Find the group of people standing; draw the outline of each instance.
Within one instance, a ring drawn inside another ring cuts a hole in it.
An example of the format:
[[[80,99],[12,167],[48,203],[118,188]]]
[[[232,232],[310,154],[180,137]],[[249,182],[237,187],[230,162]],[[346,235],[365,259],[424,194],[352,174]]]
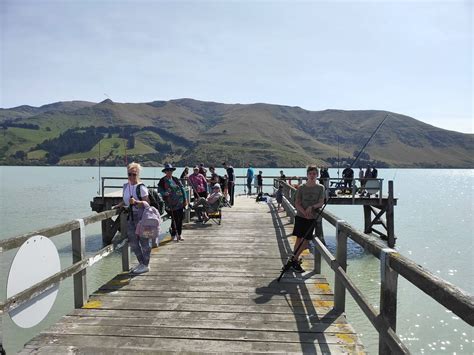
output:
[[[363,188],[368,179],[373,179],[378,177],[378,171],[376,167],[372,167],[368,165],[364,173],[363,167],[359,167],[359,171],[358,176],[361,184],[361,188]],[[342,172],[342,181],[338,186],[345,188],[351,188],[353,183],[354,177],[354,171],[348,163]],[[329,180],[330,176],[329,175],[328,168],[322,167],[319,180],[327,189],[329,185]]]
[[[247,181],[246,185],[247,187],[247,191],[248,195],[252,195],[252,185],[256,187],[256,193],[259,194],[263,193],[263,172],[259,171],[258,175],[254,175],[254,170],[251,165],[248,165],[247,173],[246,175]]]
[[[358,175],[361,185],[362,189],[365,185],[368,179],[378,178],[378,171],[376,167],[372,167],[368,165],[364,173],[363,167],[359,167],[359,171]],[[344,187],[348,187],[348,188],[352,186],[352,184],[354,176],[354,171],[350,168],[350,164],[342,171],[342,176],[344,180]]]
[[[209,167],[209,177],[208,175],[208,171],[202,163],[193,168],[193,173],[189,175],[189,168],[185,167],[179,179],[185,184],[188,184],[192,189],[195,197],[198,198],[202,197],[207,198],[209,192],[212,192],[212,190],[217,183],[220,187],[221,191],[232,207],[234,204],[235,178],[234,168],[225,162],[223,162],[222,165],[226,172],[225,176],[221,176],[216,173],[215,167]]]
[[[166,210],[171,219],[171,226],[170,230],[171,236],[176,242],[183,241],[182,230],[184,211],[188,203],[185,185],[189,184],[192,188],[196,200],[195,207],[198,214],[204,221],[209,218],[206,213],[206,207],[214,203],[223,196],[222,191],[229,195],[229,204],[234,205],[234,192],[235,176],[233,167],[224,162],[223,165],[226,170],[226,176],[222,177],[216,174],[214,166],[209,168],[211,177],[207,178],[207,171],[202,164],[193,168],[193,173],[188,175],[189,168],[185,168],[180,179],[172,175],[176,168],[166,163],[162,171],[165,175],[158,181],[158,192],[164,201]],[[127,166],[128,182],[123,185],[122,201],[111,208],[126,208],[128,212],[127,221],[127,232],[129,244],[138,261],[138,265],[131,269],[131,273],[138,274],[148,272],[150,268],[150,262],[151,248],[158,245],[156,241],[140,235],[137,228],[146,208],[150,206],[150,193],[145,184],[141,183],[140,176],[142,169],[140,164],[133,162]]]

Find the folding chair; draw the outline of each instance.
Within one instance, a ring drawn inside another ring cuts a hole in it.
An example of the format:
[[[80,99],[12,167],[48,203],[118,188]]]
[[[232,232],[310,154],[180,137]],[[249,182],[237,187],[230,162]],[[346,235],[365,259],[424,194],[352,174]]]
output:
[[[214,204],[210,205],[207,206],[206,211],[209,218],[209,220],[211,220],[215,223],[219,225],[221,224],[222,218],[222,207],[226,205],[225,197],[221,196]]]

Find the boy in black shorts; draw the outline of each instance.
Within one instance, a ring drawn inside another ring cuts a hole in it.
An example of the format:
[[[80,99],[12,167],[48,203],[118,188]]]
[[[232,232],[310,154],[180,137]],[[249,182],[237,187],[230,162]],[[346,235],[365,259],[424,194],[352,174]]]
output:
[[[324,202],[325,190],[323,185],[321,185],[317,182],[318,170],[316,166],[309,166],[307,169],[307,182],[298,188],[295,198],[295,206],[297,210],[297,214],[295,217],[295,223],[293,233],[297,238],[294,249],[294,255],[291,267],[294,271],[300,273],[304,272],[299,259],[300,254],[306,249],[308,248],[309,241],[312,240],[316,223],[315,219],[316,217],[320,218],[319,213],[319,208],[323,206]]]

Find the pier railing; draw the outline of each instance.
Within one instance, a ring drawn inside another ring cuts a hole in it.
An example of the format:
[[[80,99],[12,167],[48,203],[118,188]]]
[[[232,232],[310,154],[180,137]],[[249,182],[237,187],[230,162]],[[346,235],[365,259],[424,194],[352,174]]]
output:
[[[0,317],[3,324],[3,316],[6,314],[28,302],[36,299],[41,295],[53,288],[62,281],[72,276],[73,278],[74,302],[75,308],[80,308],[86,303],[89,295],[87,291],[86,274],[86,269],[112,253],[116,250],[122,248],[122,271],[128,271],[129,267],[129,250],[127,238],[123,238],[115,243],[105,246],[90,257],[86,257],[85,252],[85,233],[81,233],[81,224],[84,226],[100,222],[120,214],[120,210],[109,210],[80,219],[71,221],[54,226],[0,241],[0,253],[18,248],[31,237],[39,235],[49,238],[55,237],[71,231],[72,258],[72,265],[16,294],[7,298],[3,303],[0,303]],[[2,349],[2,330],[0,327],[0,354]],[[121,223],[126,223],[126,219],[122,218]]]
[[[105,190],[115,189],[113,190],[122,189],[123,185],[115,184],[110,181],[125,181],[128,179],[125,177],[101,177],[101,196],[103,197],[106,195]],[[156,188],[157,183],[161,177],[157,178],[147,178],[141,177],[140,180],[147,184],[148,188]],[[235,186],[247,186],[247,176],[235,176]],[[279,176],[264,176],[262,181],[272,181],[272,183],[264,183],[263,186],[269,187],[273,187],[273,180],[279,178]],[[286,179],[288,180],[302,181],[307,178],[294,177],[290,177]],[[188,185],[186,179],[182,179],[183,184],[186,186]],[[252,188],[254,185],[252,181]]]
[[[386,244],[376,237],[361,232],[328,211],[324,210],[321,217],[336,228],[336,256],[332,255],[320,239],[315,237],[314,268],[314,272],[321,273],[321,259],[323,258],[335,274],[334,287],[334,309],[339,312],[345,312],[346,289],[379,334],[379,354],[387,354],[410,353],[396,333],[397,305],[397,288],[399,275],[472,326],[474,325],[474,297],[460,288],[442,279],[393,249],[388,248]],[[380,260],[380,275],[381,279],[379,312],[372,306],[368,299],[349,277],[347,271],[347,243],[348,237]],[[283,207],[293,223],[296,210],[294,203],[296,188],[276,178],[273,185],[276,189],[281,182],[284,186]],[[389,189],[393,189],[393,182],[389,180]]]

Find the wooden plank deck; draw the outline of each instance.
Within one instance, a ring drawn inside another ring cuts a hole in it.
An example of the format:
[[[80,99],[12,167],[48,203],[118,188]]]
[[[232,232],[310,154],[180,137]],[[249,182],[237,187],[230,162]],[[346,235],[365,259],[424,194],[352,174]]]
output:
[[[92,295],[84,308],[75,310],[26,344],[22,353],[85,353],[89,354],[142,353],[227,353],[231,352],[246,353],[365,353],[365,349],[344,316],[332,312],[333,294],[324,276],[308,272],[299,276],[288,272],[279,284],[276,279],[294,241],[291,235],[292,226],[283,213],[276,213],[274,206],[255,202],[254,198],[236,197],[236,204],[232,209],[224,208],[222,225],[210,224],[188,224],[183,235],[184,241],[179,243],[168,241],[152,252],[151,269],[149,273],[132,277],[127,273],[120,274]],[[306,254],[303,267],[312,270],[312,255]]]

